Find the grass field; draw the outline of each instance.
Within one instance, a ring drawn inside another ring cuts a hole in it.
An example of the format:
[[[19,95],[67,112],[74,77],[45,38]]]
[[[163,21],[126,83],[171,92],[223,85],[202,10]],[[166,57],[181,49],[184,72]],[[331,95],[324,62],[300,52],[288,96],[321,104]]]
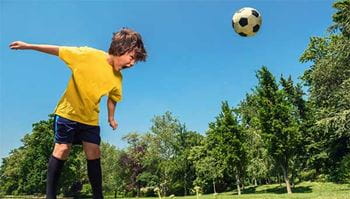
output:
[[[241,196],[238,196],[236,192],[227,192],[218,194],[216,197],[212,194],[204,195],[199,196],[199,199],[240,199],[238,198],[247,199],[280,199],[278,198],[287,199],[350,199],[350,184],[319,183],[317,182],[304,182],[297,185],[292,190],[294,194],[286,194],[286,187],[274,184],[272,185],[266,185],[255,187],[249,187],[244,190]],[[178,199],[196,199],[196,196],[187,196],[185,197],[175,197]],[[151,199],[149,198],[138,198],[141,199]]]
[[[292,190],[294,194],[286,194],[286,188],[278,184],[268,185],[264,185],[256,187],[248,187],[243,191],[241,196],[238,196],[236,192],[230,192],[220,193],[215,196],[212,194],[200,195],[199,199],[258,199],[322,199],[350,199],[350,184],[341,184],[314,182],[304,182],[296,185]],[[43,198],[45,197],[22,196],[6,196],[2,198],[17,198],[21,199],[26,198]],[[171,199],[197,199],[197,196],[188,196],[184,197],[178,196],[174,196],[176,197]],[[149,197],[147,198],[124,198],[127,199],[160,199],[157,197]],[[109,196],[104,197],[110,199],[115,197]],[[162,197],[162,199],[170,199],[170,197]]]

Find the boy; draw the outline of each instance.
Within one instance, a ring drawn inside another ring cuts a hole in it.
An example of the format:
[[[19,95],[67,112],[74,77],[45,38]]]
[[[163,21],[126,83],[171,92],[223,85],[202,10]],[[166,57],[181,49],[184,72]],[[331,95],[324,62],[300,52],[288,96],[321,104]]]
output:
[[[108,111],[108,121],[110,126],[115,130],[118,125],[114,117],[116,102],[120,101],[122,96],[122,75],[120,71],[123,69],[132,67],[136,62],[146,60],[147,54],[140,34],[130,29],[124,28],[118,32],[113,34],[112,41],[108,53],[103,51],[87,47],[72,47],[36,44],[30,44],[20,41],[16,41],[10,44],[10,49],[27,49],[34,50],[58,56],[68,65],[72,72],[67,88],[57,106],[55,110],[55,120],[54,124],[55,142],[53,152],[49,160],[48,167],[46,194],[47,199],[56,198],[56,193],[58,181],[61,171],[65,161],[68,157],[72,144],[82,144],[87,160],[88,177],[93,191],[93,198],[99,199],[103,198],[102,189],[102,180],[100,160],[100,131],[98,118],[99,108],[99,103],[102,96],[108,95],[107,105]]]

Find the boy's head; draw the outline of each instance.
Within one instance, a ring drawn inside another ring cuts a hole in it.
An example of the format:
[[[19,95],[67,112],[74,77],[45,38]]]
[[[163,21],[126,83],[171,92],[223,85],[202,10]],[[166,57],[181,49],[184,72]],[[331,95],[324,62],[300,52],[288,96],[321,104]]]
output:
[[[110,55],[117,56],[121,56],[128,53],[133,53],[135,61],[136,62],[141,61],[145,61],[147,57],[147,53],[144,47],[141,35],[138,33],[130,29],[126,28],[122,28],[119,32],[113,33],[112,41],[110,45],[109,51],[108,51]]]

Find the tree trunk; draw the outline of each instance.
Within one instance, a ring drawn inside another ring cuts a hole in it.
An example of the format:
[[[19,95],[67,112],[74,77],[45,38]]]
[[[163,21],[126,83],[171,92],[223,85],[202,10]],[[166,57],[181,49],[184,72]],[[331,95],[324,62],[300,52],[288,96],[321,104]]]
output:
[[[236,181],[237,187],[238,195],[241,195],[240,184],[240,180],[238,174],[236,174]]]
[[[184,196],[187,196],[187,171],[185,171],[184,180]]]
[[[216,192],[216,188],[215,181],[213,181],[213,188],[215,194]]]
[[[286,185],[288,195],[289,194],[291,194],[292,193],[291,186],[289,181],[287,169],[282,166],[283,174]]]
[[[256,178],[254,178],[254,185],[255,187],[258,186]]]
[[[137,183],[137,197],[140,197],[140,185],[141,184]]]
[[[294,184],[295,176],[295,170],[293,169],[291,178],[290,182],[291,180],[291,185],[293,189],[295,184],[295,182]]]
[[[280,185],[281,187],[282,185],[281,176],[278,174],[278,182]]]

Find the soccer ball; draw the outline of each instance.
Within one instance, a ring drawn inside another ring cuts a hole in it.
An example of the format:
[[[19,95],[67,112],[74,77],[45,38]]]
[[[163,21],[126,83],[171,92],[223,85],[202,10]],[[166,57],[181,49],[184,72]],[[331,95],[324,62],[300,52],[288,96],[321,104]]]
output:
[[[239,10],[233,15],[232,20],[232,25],[235,31],[235,32],[244,37],[251,36],[255,35],[259,30],[262,22],[262,19],[260,14],[256,9],[247,7],[244,7]]]

